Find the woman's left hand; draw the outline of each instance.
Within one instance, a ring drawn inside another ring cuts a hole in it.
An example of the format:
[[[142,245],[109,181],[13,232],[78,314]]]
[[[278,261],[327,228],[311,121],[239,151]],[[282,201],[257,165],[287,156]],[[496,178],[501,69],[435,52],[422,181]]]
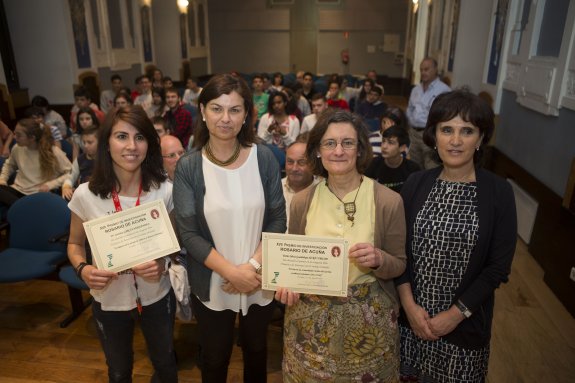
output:
[[[39,186],[39,192],[48,192],[50,191],[50,187],[46,184],[43,184]]]
[[[449,310],[441,312],[428,320],[428,324],[432,333],[439,337],[446,335],[453,331],[457,326],[464,318],[460,311],[453,305]]]
[[[165,263],[163,258],[161,258],[160,261],[156,260],[150,261],[134,267],[132,267],[132,271],[137,275],[143,278],[148,279],[154,280],[158,281],[160,278],[164,270],[164,265]]]
[[[376,268],[380,267],[383,261],[381,253],[377,251],[375,247],[368,243],[358,243],[349,248],[349,258],[355,262],[357,266],[368,268]]]

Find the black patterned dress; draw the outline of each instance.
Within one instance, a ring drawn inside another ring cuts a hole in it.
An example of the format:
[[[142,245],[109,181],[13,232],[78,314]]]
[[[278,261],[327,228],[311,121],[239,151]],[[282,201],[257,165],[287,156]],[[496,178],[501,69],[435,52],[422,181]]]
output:
[[[478,237],[478,224],[476,184],[452,182],[437,179],[424,205],[418,213],[414,224],[412,241],[413,273],[412,290],[415,302],[426,310],[431,317],[449,309],[452,304],[454,294],[461,282]],[[407,327],[400,326],[402,375],[418,375],[421,382],[483,382],[486,377],[489,354],[489,347],[477,350],[465,349],[450,343],[441,338],[436,341],[426,341],[419,338]]]

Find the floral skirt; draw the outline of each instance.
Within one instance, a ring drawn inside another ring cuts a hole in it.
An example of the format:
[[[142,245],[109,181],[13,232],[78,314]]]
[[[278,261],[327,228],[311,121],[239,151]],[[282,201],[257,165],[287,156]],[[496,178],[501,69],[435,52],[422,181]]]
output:
[[[399,337],[397,319],[397,313],[394,308],[394,301],[380,286],[377,281],[372,283],[348,286],[348,297],[342,298],[312,295],[301,295],[300,301],[292,307],[286,308],[284,323],[284,343],[283,376],[284,382],[387,382],[399,382]]]

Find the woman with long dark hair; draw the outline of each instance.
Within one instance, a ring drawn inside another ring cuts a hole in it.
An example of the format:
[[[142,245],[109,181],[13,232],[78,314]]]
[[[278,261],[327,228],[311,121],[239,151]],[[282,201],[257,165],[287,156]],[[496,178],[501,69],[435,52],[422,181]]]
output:
[[[166,270],[166,260],[162,258],[133,267],[125,272],[117,273],[98,269],[87,261],[85,248],[86,236],[83,223],[87,221],[156,200],[162,200],[169,212],[173,209],[171,183],[167,182],[163,171],[159,138],[151,122],[142,108],[133,105],[111,110],[101,128],[98,142],[97,159],[90,181],[79,186],[74,193],[69,205],[72,212],[68,250],[68,256],[78,275],[89,287],[94,300],[92,307],[98,334],[107,359],[109,382],[131,382],[133,359],[133,333],[136,322],[140,324],[154,369],[153,381],[164,382],[177,382],[177,370],[173,342],[173,331],[176,307],[174,294]]]

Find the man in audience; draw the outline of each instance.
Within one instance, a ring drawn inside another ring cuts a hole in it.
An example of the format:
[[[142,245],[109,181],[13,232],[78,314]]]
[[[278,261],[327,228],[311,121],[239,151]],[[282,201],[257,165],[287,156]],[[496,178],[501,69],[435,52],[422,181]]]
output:
[[[120,75],[116,74],[111,76],[110,82],[111,80],[112,89],[105,90],[101,92],[100,99],[100,106],[103,113],[107,114],[110,109],[114,107],[114,100],[118,92],[122,89],[123,85],[122,79]]]
[[[451,89],[439,79],[437,61],[430,57],[423,59],[420,65],[421,83],[415,86],[411,92],[406,113],[410,126],[410,138],[411,142],[410,151],[410,156],[413,161],[417,163],[423,168],[427,169],[435,167],[439,164],[432,160],[431,149],[423,142],[422,135],[427,122],[428,114],[435,97],[443,93],[449,92]]]
[[[253,104],[257,111],[257,121],[266,113],[268,108],[269,94],[265,92],[263,88],[264,84],[262,75],[258,74],[255,74],[252,79],[253,97]]]
[[[289,218],[290,206],[293,196],[298,192],[319,181],[318,177],[314,177],[309,165],[305,154],[307,145],[307,141],[309,134],[305,133],[306,134],[300,134],[296,139],[286,150],[286,161],[285,165],[286,177],[282,179],[283,191],[284,197],[286,201],[286,210],[288,222],[289,224]]]
[[[198,86],[197,80],[191,77],[187,79],[186,85],[186,89],[183,96],[183,102],[187,104],[194,105],[192,106],[198,107],[198,98],[203,88]]]
[[[300,133],[305,133],[311,131],[316,124],[317,120],[324,111],[328,109],[327,103],[326,99],[324,95],[317,92],[312,98],[311,105],[312,103],[312,111],[313,113],[309,115],[304,118],[301,126]]]
[[[154,116],[151,120],[153,124],[154,128],[158,134],[160,138],[166,135],[170,135],[170,131],[166,121],[163,117],[159,116]]]
[[[410,174],[421,169],[418,164],[405,158],[405,154],[410,143],[408,133],[403,129],[397,126],[393,126],[382,132],[381,157],[375,157],[367,170],[366,169],[365,175],[376,180],[380,183],[399,193],[404,183]]]
[[[386,104],[380,100],[382,93],[381,89],[377,87],[373,87],[367,95],[365,100],[360,103],[356,109],[356,113],[362,117],[367,120],[377,120],[377,125],[379,128],[379,121],[385,112],[387,108]]]
[[[329,83],[328,93],[327,94],[327,103],[329,107],[342,109],[346,110],[350,110],[349,105],[345,99],[341,98],[340,91],[340,82],[336,79],[332,79]]]
[[[164,117],[168,123],[171,134],[178,138],[182,142],[183,147],[187,147],[193,129],[192,122],[192,116],[190,112],[181,105],[178,92],[175,88],[165,89],[166,100],[166,104],[169,108]]]
[[[311,103],[312,97],[316,92],[313,86],[313,74],[310,72],[305,72],[303,76],[302,84],[303,88],[302,96],[306,98],[306,99],[309,103],[311,107]]]
[[[185,151],[180,140],[172,135],[165,135],[160,138],[161,149],[163,160],[163,167],[170,181],[173,182],[176,165],[180,157],[182,157],[185,153]]]
[[[74,95],[75,104],[72,108],[70,116],[70,126],[72,131],[76,133],[76,116],[80,108],[85,107],[89,107],[94,110],[96,116],[99,120],[100,124],[104,122],[105,114],[100,110],[96,104],[92,103],[91,95],[89,91],[85,87],[81,86],[75,90]]]
[[[152,88],[150,78],[146,75],[140,76],[138,86],[140,90],[140,94],[136,97],[134,101],[134,105],[140,105],[145,110],[148,115],[152,115],[154,113],[147,113],[151,107],[153,103]]]
[[[33,119],[37,123],[41,124],[43,126],[48,127],[51,133],[55,145],[61,149],[62,147],[62,143],[63,137],[58,127],[50,125],[45,124],[44,121],[45,114],[42,108],[33,106],[27,108],[24,112],[24,117]]]
[[[373,69],[369,71],[368,72],[366,76],[366,77],[370,79],[374,82],[375,86],[381,89],[382,92],[381,95],[385,94],[384,93],[384,87],[380,84],[378,82],[378,76],[375,70]]]

